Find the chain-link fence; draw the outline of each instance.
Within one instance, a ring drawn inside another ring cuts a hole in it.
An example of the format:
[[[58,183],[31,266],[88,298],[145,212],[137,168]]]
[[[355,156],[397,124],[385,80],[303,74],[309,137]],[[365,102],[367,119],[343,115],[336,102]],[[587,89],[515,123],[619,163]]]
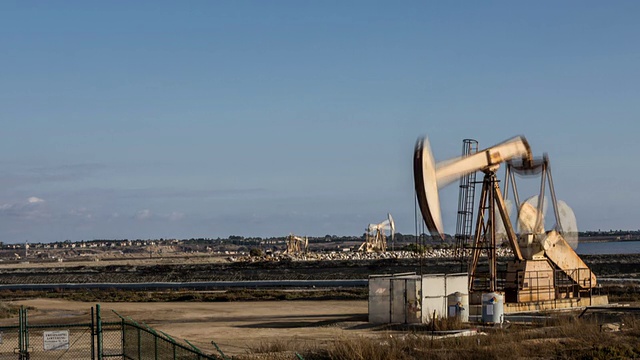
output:
[[[19,326],[12,326],[8,327],[0,327],[0,360],[14,360],[18,358],[15,353],[19,348]]]
[[[28,340],[26,348],[29,357],[24,356],[25,359],[34,360],[44,360],[57,359],[61,360],[82,359],[93,359],[94,339],[91,324],[73,324],[69,325],[45,325],[47,326],[29,325],[26,329]]]
[[[102,359],[108,360],[109,359],[123,359],[123,348],[122,337],[123,333],[122,331],[123,327],[121,322],[102,322],[100,339],[101,341],[101,345],[100,349],[102,354]]]
[[[0,360],[47,360],[51,359],[64,360],[95,360],[112,359],[135,360],[184,360],[191,359],[198,360],[217,359],[226,358],[220,350],[221,357],[206,354],[188,342],[182,343],[175,340],[165,333],[158,332],[148,326],[139,324],[132,319],[121,317],[119,322],[103,322],[100,313],[100,308],[98,304],[95,309],[91,309],[90,322],[73,324],[30,324],[27,319],[27,309],[21,308],[19,314],[19,325],[0,327]]]
[[[205,354],[195,347],[188,347],[179,343],[166,334],[161,334],[151,328],[136,323],[130,320],[123,319],[122,325],[123,359],[130,360],[193,360],[220,359],[219,357]]]

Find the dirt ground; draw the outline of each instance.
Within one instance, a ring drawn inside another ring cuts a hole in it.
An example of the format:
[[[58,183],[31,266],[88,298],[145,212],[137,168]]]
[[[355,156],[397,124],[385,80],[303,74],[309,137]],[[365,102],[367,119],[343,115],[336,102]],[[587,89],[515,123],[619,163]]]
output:
[[[215,341],[226,355],[246,354],[249,349],[277,341],[294,342],[302,344],[319,344],[326,343],[341,337],[362,336],[372,336],[379,333],[366,322],[368,309],[366,301],[257,301],[251,302],[186,303],[101,303],[104,321],[115,321],[119,319],[111,310],[162,331],[177,339],[186,339],[204,351],[214,353],[215,349],[210,341]],[[29,312],[29,324],[44,324],[53,322],[78,323],[89,322],[92,303],[45,299],[35,299],[11,302],[11,304],[33,307]],[[17,325],[17,319],[1,319],[0,325]]]
[[[27,261],[21,262],[16,262],[0,263],[0,269],[14,269],[37,268],[59,268],[84,266],[93,267],[119,266],[138,265],[158,265],[181,264],[191,264],[228,263],[226,256],[215,256],[205,255],[179,256],[175,256],[168,256],[148,258],[144,258],[129,256],[124,256],[107,258],[100,261],[96,261],[92,259],[57,262],[48,261],[44,262],[31,262]]]

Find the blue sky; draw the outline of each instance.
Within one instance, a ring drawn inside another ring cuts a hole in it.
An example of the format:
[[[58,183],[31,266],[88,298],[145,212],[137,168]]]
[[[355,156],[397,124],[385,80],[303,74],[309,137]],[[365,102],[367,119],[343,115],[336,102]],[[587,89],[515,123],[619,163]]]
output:
[[[482,148],[519,134],[526,135],[535,154],[550,153],[557,195],[573,207],[581,230],[638,229],[638,120],[640,113],[640,25],[640,3],[634,1],[602,2],[593,1],[533,2],[230,1],[48,2],[0,2],[0,122],[0,241],[7,242],[126,238],[259,236],[361,234],[369,222],[380,222],[391,212],[401,233],[414,233],[412,154],[416,138],[428,134],[437,160],[457,156],[464,138],[477,138]],[[445,231],[454,232],[458,190],[454,184],[441,192]]]

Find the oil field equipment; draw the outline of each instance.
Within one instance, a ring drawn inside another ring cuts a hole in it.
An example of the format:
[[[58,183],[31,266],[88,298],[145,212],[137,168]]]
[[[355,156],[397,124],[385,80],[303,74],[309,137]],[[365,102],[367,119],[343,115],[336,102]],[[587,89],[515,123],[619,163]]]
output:
[[[375,252],[373,251],[383,252],[387,250],[387,236],[385,232],[388,231],[393,245],[394,240],[395,226],[393,218],[389,212],[387,215],[387,219],[377,224],[369,224],[365,233],[365,240],[358,249],[358,251]]]
[[[417,201],[425,224],[432,236],[444,239],[444,234],[438,190],[451,183],[461,179],[461,188],[458,214],[465,217],[462,222],[458,218],[457,245],[467,248],[468,289],[471,303],[478,305],[484,301],[481,294],[494,293],[504,294],[505,304],[536,304],[536,309],[577,306],[572,299],[592,296],[597,283],[595,276],[574,250],[577,243],[577,223],[572,210],[565,202],[557,200],[548,155],[535,159],[527,141],[522,135],[483,150],[477,150],[477,142],[468,142],[461,157],[437,163],[434,160],[427,137],[416,142],[414,154],[414,181]],[[539,176],[539,192],[534,196],[520,202],[516,180],[516,175],[523,177]],[[473,213],[475,177],[476,172],[484,173],[472,237],[469,230],[473,220],[467,218]],[[502,237],[514,256],[499,268],[497,253]],[[555,224],[549,231],[544,228],[547,204],[546,194],[548,190]],[[508,203],[509,184],[513,193],[517,224],[512,223]],[[496,173],[502,164],[505,164],[504,197]],[[607,303],[605,296],[597,298],[597,304]],[[523,310],[528,308],[521,306],[513,309]],[[568,300],[563,304],[559,304],[563,299]]]
[[[295,236],[294,234],[290,233],[286,240],[286,245],[287,247],[284,254],[297,254],[306,253],[308,249],[308,237],[303,237]]]

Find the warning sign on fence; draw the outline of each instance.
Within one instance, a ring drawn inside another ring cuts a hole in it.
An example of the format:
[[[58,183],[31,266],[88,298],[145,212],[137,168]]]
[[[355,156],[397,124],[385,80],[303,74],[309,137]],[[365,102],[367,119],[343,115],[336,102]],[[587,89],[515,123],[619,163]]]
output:
[[[62,330],[60,331],[47,331],[43,332],[43,342],[45,351],[52,350],[65,350],[69,349],[69,330]]]

